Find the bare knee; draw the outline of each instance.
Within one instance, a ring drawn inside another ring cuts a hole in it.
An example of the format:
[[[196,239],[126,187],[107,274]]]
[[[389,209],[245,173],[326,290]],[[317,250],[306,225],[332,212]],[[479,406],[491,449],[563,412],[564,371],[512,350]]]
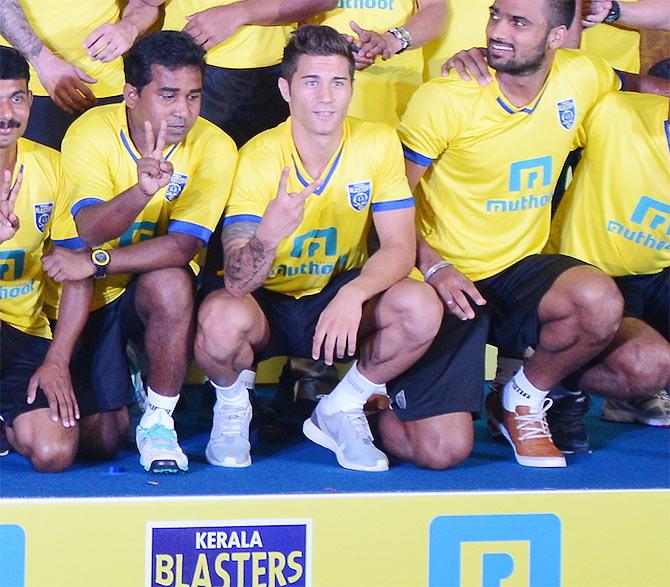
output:
[[[584,280],[580,285],[572,290],[572,301],[576,308],[579,318],[579,323],[583,331],[599,341],[606,342],[611,339],[618,327],[621,320],[623,309],[623,299],[615,283],[606,275],[591,271],[588,279]]]
[[[145,320],[150,318],[175,323],[181,321],[193,311],[193,282],[191,276],[184,268],[167,268],[140,275],[136,297],[136,305],[139,313]]]
[[[114,411],[95,414],[86,418],[81,422],[80,447],[82,454],[89,458],[97,460],[111,460],[116,454],[117,450],[128,434],[129,426],[129,416],[126,408]]]
[[[74,460],[76,453],[76,444],[63,442],[57,443],[50,439],[38,439],[33,442],[31,446],[26,447],[28,457],[36,470],[42,472],[59,472],[69,468]]]
[[[418,346],[426,344],[432,341],[438,333],[443,318],[443,306],[433,288],[423,283],[406,280],[396,286],[392,303],[396,323],[402,330],[404,339]]]
[[[414,462],[418,467],[436,470],[444,470],[455,467],[466,460],[472,451],[473,443],[471,438],[460,437],[453,435],[446,435],[441,437],[429,438],[414,447]]]
[[[645,396],[667,387],[670,382],[670,345],[663,341],[656,342],[638,341],[634,340],[628,342],[617,350],[608,361],[610,368],[621,375],[624,382],[624,387],[621,391],[621,399],[631,399],[638,396]]]

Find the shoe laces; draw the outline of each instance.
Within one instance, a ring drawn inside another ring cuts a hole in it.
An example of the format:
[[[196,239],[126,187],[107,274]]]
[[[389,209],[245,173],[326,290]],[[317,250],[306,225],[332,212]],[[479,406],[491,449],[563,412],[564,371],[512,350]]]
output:
[[[161,424],[154,424],[148,428],[144,428],[142,434],[145,442],[151,441],[154,447],[162,449],[175,450],[178,448],[176,435],[173,429],[169,429]]]
[[[212,432],[212,437],[227,436],[241,436],[244,428],[247,424],[247,415],[248,405],[231,405],[221,408],[215,412],[214,424],[214,428]]]
[[[355,411],[344,412],[343,414],[354,430],[357,437],[372,441],[373,437],[366,416],[362,410],[353,410]]]
[[[516,414],[515,418],[519,432],[519,438],[521,441],[544,438],[551,439],[551,433],[546,418],[546,414],[553,402],[550,398],[546,398],[543,403],[541,410],[535,413],[524,414],[522,415]]]

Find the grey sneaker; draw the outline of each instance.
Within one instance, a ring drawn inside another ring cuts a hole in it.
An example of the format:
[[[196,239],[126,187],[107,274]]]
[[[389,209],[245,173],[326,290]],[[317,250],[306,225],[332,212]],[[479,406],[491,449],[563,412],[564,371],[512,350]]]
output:
[[[373,439],[366,417],[361,409],[344,412],[338,412],[332,415],[324,415],[319,402],[312,413],[311,417],[304,422],[303,429],[305,436],[317,444],[334,452],[340,465],[344,468],[361,471],[387,471],[389,464],[386,455],[374,446]]]
[[[650,397],[637,399],[629,402],[625,402],[620,400],[608,399],[603,406],[601,418],[608,421],[624,423],[639,423],[651,426],[665,427],[670,425],[670,398],[666,390],[660,390]]]
[[[214,407],[213,424],[209,442],[206,448],[206,458],[209,463],[216,466],[241,468],[251,466],[249,435],[249,428],[252,416],[252,408],[249,401],[245,405],[225,404],[217,400]]]
[[[188,470],[188,460],[178,443],[173,419],[165,410],[155,409],[145,413],[136,429],[136,442],[140,457],[140,464],[148,471],[155,473],[175,473]]]

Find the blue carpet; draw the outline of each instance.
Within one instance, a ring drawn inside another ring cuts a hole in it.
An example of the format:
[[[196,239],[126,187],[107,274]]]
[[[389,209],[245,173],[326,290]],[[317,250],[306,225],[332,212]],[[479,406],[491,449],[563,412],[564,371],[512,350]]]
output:
[[[593,450],[592,454],[569,456],[567,469],[532,469],[516,465],[509,445],[490,439],[482,419],[476,423],[476,443],[472,456],[459,467],[445,472],[426,471],[405,463],[394,463],[387,473],[361,473],[344,470],[337,465],[334,455],[302,438],[295,438],[280,444],[254,442],[252,451],[253,465],[246,469],[224,469],[208,465],[203,457],[210,426],[184,417],[177,419],[181,444],[190,459],[189,473],[171,476],[148,474],[140,467],[134,446],[124,448],[113,463],[95,463],[79,461],[68,471],[57,474],[36,474],[25,459],[13,453],[0,460],[0,497],[11,498],[44,497],[129,497],[267,494],[391,492],[433,492],[583,490],[646,489],[670,488],[670,429],[607,423],[598,419],[602,402],[594,397],[594,405],[587,419]]]

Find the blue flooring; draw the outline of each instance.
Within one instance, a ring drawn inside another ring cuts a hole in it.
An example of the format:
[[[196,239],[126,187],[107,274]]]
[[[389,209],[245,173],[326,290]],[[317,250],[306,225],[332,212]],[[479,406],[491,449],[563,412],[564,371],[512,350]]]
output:
[[[226,469],[209,466],[203,457],[210,427],[204,422],[183,422],[177,426],[182,446],[190,459],[189,473],[176,475],[150,475],[140,467],[135,449],[130,445],[121,451],[114,463],[95,463],[79,461],[68,471],[56,474],[38,474],[33,471],[27,460],[13,453],[0,459],[0,498],[171,496],[271,494],[321,494],[375,492],[436,492],[649,489],[670,489],[670,429],[602,422],[598,417],[602,403],[594,397],[594,405],[587,419],[593,450],[591,454],[568,456],[568,467],[564,469],[533,469],[516,465],[509,445],[490,439],[483,420],[476,422],[476,443],[472,456],[459,467],[444,472],[426,471],[405,463],[394,463],[386,473],[363,473],[344,470],[337,465],[334,455],[302,438],[295,438],[281,444],[255,443],[252,450],[253,465],[246,469]]]

